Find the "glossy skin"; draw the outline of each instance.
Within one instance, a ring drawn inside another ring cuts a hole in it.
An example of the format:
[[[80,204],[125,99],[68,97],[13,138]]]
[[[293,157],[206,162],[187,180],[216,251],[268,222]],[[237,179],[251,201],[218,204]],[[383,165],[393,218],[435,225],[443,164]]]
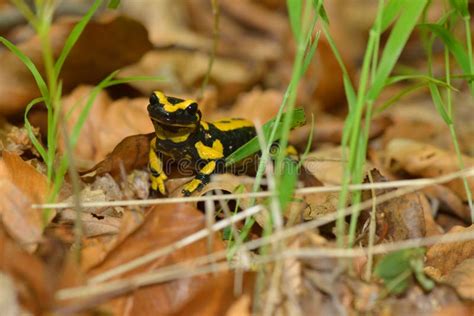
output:
[[[185,185],[182,193],[186,196],[202,189],[210,180],[211,174],[223,171],[218,167],[222,165],[225,158],[256,135],[253,123],[247,120],[234,118],[213,122],[206,122],[201,120],[201,114],[195,101],[169,97],[158,91],[154,91],[150,97],[148,108],[149,115],[154,125],[156,137],[151,142],[151,147],[149,157],[149,166],[152,192],[159,192],[166,195],[165,183],[167,176],[163,167],[163,161],[164,155],[177,161],[184,159],[189,160],[193,166],[200,166],[194,179]]]

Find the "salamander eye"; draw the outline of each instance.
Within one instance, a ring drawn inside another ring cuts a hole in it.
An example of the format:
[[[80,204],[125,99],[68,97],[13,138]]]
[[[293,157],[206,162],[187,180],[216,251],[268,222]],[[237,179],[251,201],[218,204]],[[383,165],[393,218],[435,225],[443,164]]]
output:
[[[186,108],[186,112],[187,112],[193,115],[196,113],[197,109],[197,103],[193,103],[191,104]]]
[[[154,93],[153,92],[150,96],[149,100],[150,104],[158,104],[159,102],[157,95]]]

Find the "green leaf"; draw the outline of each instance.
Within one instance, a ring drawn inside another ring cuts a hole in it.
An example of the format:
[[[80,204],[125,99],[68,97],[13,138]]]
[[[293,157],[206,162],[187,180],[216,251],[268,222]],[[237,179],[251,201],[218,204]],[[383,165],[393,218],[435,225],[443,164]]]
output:
[[[87,25],[102,3],[102,0],[96,0],[88,11],[74,27],[66,40],[65,44],[62,50],[60,55],[57,60],[54,67],[56,76],[59,76],[63,65],[67,57],[74,46]]]
[[[110,0],[108,6],[109,9],[117,9],[120,4],[120,0]]]
[[[374,78],[372,78],[373,85],[368,92],[368,100],[375,100],[385,86],[386,81],[397,61],[406,43],[426,5],[427,0],[418,0],[416,1],[405,1],[403,10],[392,29],[384,49]]]
[[[391,0],[389,1],[388,1],[384,8],[383,13],[381,25],[381,32],[383,32],[392,24],[395,19],[399,14],[404,6],[405,1],[403,0]]]
[[[16,46],[5,38],[0,35],[0,42],[4,44],[12,53],[16,55],[31,72],[44,99],[47,103],[49,100],[49,91],[47,86],[43,78],[35,65],[31,59],[27,56]],[[46,105],[49,106],[48,102]]]
[[[249,156],[252,155],[261,150],[260,147],[259,142],[257,137],[254,137],[248,142],[239,148],[226,158],[226,166],[236,163]],[[293,113],[293,119],[291,123],[291,128],[295,128],[304,125],[306,121],[304,111],[303,109],[296,108]],[[268,140],[272,129],[276,119],[272,119],[264,124],[262,128],[265,139]],[[280,121],[274,141],[278,140],[281,136],[281,132],[285,115],[287,114],[285,112]]]
[[[297,162],[289,157],[285,157],[283,164],[283,174],[280,183],[277,184],[278,190],[278,197],[280,202],[280,206],[281,210],[285,210],[287,205],[292,199],[297,180],[298,180],[299,166]]]
[[[433,101],[434,105],[435,105],[436,109],[441,116],[445,122],[446,124],[450,125],[453,123],[451,117],[450,119],[450,115],[446,112],[445,107],[443,102],[438,88],[435,84],[431,83],[429,83],[429,87]]]
[[[449,32],[447,29],[440,25],[436,24],[421,24],[420,27],[425,28],[429,30],[443,41],[443,42],[454,57],[461,68],[465,74],[471,74],[470,65],[470,61],[467,53],[462,44],[454,37],[453,33]]]
[[[41,156],[44,162],[48,161],[47,160],[47,154],[45,149],[35,135],[33,131],[33,129],[28,119],[28,114],[32,107],[39,103],[44,101],[43,97],[39,97],[31,101],[27,106],[25,110],[24,117],[25,127],[27,131],[29,137],[32,143]]]
[[[320,5],[318,12],[318,13],[320,17],[323,21],[324,22],[328,25],[329,25],[329,19],[326,10],[325,10],[323,2],[321,2]],[[314,8],[317,8],[319,4],[317,0],[315,0],[313,3]]]
[[[301,27],[301,18],[303,1],[301,0],[287,0],[287,5],[289,18],[292,31],[296,42],[300,42],[299,41],[298,39],[302,36]]]
[[[399,294],[405,291],[409,285],[411,277],[418,269],[418,272],[423,270],[423,256],[426,249],[420,248],[413,249],[405,249],[385,255],[378,263],[374,270],[375,275],[376,275],[383,280],[388,291],[394,294]]]
[[[320,35],[320,31],[318,31],[312,43],[311,43],[307,53],[306,54],[304,58],[302,69],[300,76],[303,77],[304,74],[307,70],[316,51],[317,46],[319,41]]]
[[[456,11],[458,14],[464,18],[469,18],[470,14],[469,13],[468,4],[468,0],[449,0],[449,1],[451,5]]]

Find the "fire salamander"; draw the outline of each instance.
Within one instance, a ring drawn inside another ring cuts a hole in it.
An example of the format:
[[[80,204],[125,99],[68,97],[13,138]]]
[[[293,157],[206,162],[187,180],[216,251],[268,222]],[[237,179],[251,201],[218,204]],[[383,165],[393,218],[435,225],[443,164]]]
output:
[[[163,163],[165,156],[174,160],[187,159],[194,166],[199,166],[195,178],[184,186],[182,193],[186,196],[202,189],[210,180],[212,174],[220,171],[224,164],[225,158],[256,135],[255,126],[248,120],[236,118],[228,119],[212,122],[201,121],[201,113],[198,108],[198,104],[193,100],[188,100],[167,96],[158,90],[151,94],[148,107],[148,112],[154,126],[156,136],[152,139],[149,157],[149,167],[152,193],[159,192],[166,195],[165,183],[167,177]]]

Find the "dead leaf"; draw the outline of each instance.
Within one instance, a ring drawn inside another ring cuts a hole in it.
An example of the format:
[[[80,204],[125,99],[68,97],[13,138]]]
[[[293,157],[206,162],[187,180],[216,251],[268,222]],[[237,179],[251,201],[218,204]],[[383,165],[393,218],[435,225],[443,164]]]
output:
[[[5,233],[5,231],[0,226],[0,270],[15,281],[15,288],[20,302],[23,308],[34,314],[40,314],[45,311],[47,311],[52,304],[53,295],[52,288],[46,285],[49,284],[48,276],[45,265],[35,256],[27,252],[23,249]],[[0,297],[4,298],[3,293]]]
[[[254,122],[258,122],[262,125],[271,119],[275,117],[278,112],[280,106],[283,99],[283,96],[281,92],[276,90],[262,90],[258,88],[254,88],[249,92],[240,95],[230,110],[217,112],[213,114],[212,118],[233,117],[240,117],[248,119]]]
[[[444,243],[440,242],[430,247],[426,255],[426,265],[438,270],[441,277],[448,274],[459,264],[465,260],[474,256],[474,240],[467,240],[469,241],[464,241],[452,243]],[[447,233],[456,233],[474,231],[474,226],[472,225],[469,227],[456,226]]]
[[[474,256],[465,260],[460,263],[452,270],[447,274],[443,281],[452,286],[456,289],[460,296],[466,299],[473,300],[474,298]]]
[[[180,310],[176,314],[176,316],[199,315],[246,315],[245,308],[247,308],[247,312],[250,316],[250,309],[249,309],[254,288],[254,277],[253,273],[244,273],[242,283],[242,296],[239,298],[233,295],[235,287],[234,283],[237,279],[233,273],[220,273],[214,277],[210,278],[193,298]],[[243,314],[232,314],[234,311],[243,312]],[[246,302],[248,298],[248,303]]]
[[[317,113],[315,116],[315,127],[313,130],[313,141],[312,146],[316,148],[320,147],[321,143],[328,143],[341,144],[344,124],[342,119],[334,116],[322,113]],[[369,139],[371,140],[380,136],[391,124],[391,120],[385,116],[381,116],[373,119],[371,123],[369,134]],[[290,141],[295,144],[301,144],[303,148],[308,140],[311,129],[310,119],[308,118],[308,124],[298,128],[293,131],[290,138]]]
[[[171,244],[203,228],[204,220],[202,213],[185,204],[172,204],[170,205],[158,205],[150,209],[143,226],[123,241],[114,251],[110,252],[107,258],[102,264],[91,271],[92,276],[120,265],[124,263]],[[152,285],[138,289],[107,304],[116,314],[121,314],[127,308],[132,308],[128,311],[134,314],[167,314],[178,311],[198,293],[213,278],[203,275],[196,277],[176,280],[160,284]],[[183,262],[207,254],[206,240],[201,240],[185,248],[176,250],[168,255],[128,273],[125,275],[130,276],[140,272],[151,271],[165,266]],[[223,245],[219,239],[215,239],[216,249],[223,249]]]
[[[7,151],[18,155],[22,155],[26,152],[31,152],[34,156],[39,157],[39,154],[33,146],[29,137],[27,131],[24,127],[19,128],[6,122],[2,122],[0,117],[0,151]],[[39,128],[33,128],[33,132],[35,136],[39,138]]]
[[[103,262],[107,256],[119,246],[127,237],[138,229],[144,222],[144,216],[141,211],[133,209],[127,209],[121,219],[119,228],[118,229],[118,234],[110,235],[104,235],[93,238],[88,238],[83,241],[84,244],[81,250],[81,267],[83,271],[87,271]]]
[[[81,131],[75,151],[77,158],[86,168],[90,167],[90,162],[98,162],[101,160],[116,147],[120,154],[120,159],[123,159],[124,150],[130,150],[125,167],[136,162],[135,159],[139,159],[143,153],[140,149],[142,138],[139,142],[133,143],[136,139],[124,141],[120,146],[118,144],[127,137],[131,135],[148,133],[154,131],[146,109],[148,102],[147,98],[127,99],[122,99],[112,102],[105,92],[101,92],[96,99]],[[65,112],[72,110],[68,121],[67,122],[68,130],[72,131],[78,120],[82,110],[86,105],[85,103],[92,90],[91,87],[80,86],[69,95],[63,99],[63,108]],[[115,164],[119,161],[113,160],[112,166],[119,167]]]
[[[421,143],[406,139],[392,139],[386,148],[387,156],[401,168],[414,176],[429,178],[437,177],[454,172],[459,171],[459,166],[455,153],[445,151],[431,145]],[[459,196],[464,201],[468,201],[462,179],[457,179],[444,184]],[[466,168],[474,167],[474,159],[467,156],[463,156],[463,160]],[[472,192],[474,189],[474,178],[470,176],[467,180]]]
[[[423,189],[423,191],[431,200],[435,200],[440,203],[440,210],[444,211],[461,219],[468,224],[471,220],[471,217],[469,207],[462,202],[461,198],[456,195],[448,188],[444,186],[440,185],[433,185]]]
[[[146,30],[137,22],[126,17],[109,15],[103,16],[95,21],[90,22],[74,47],[64,65],[60,78],[62,82],[63,91],[67,92],[81,83],[95,84],[114,71],[139,59],[151,46],[147,38]],[[0,101],[0,114],[9,115],[21,112],[30,100],[40,95],[33,77],[24,64],[10,51],[0,51],[0,93],[2,97]],[[67,37],[76,23],[77,19],[64,18],[55,22],[50,33],[52,40],[54,57],[58,57]],[[43,60],[38,37],[34,36],[26,42],[19,44],[19,48],[28,56],[39,69],[43,73]]]
[[[54,212],[51,212],[49,219],[42,218],[42,211],[31,207],[33,203],[42,203],[46,200],[48,192],[48,187],[46,177],[16,155],[8,152],[4,151],[0,163],[0,195],[4,197],[0,206],[0,213],[3,224],[6,230],[22,245],[32,251],[36,248],[37,243],[41,240],[44,225],[54,217]]]
[[[147,95],[152,91],[159,89],[167,92],[167,94],[179,96],[183,94],[183,91],[191,91],[200,85],[207,71],[209,59],[208,55],[200,52],[192,52],[184,50],[151,51],[145,54],[139,63],[125,68],[120,74],[120,76],[132,76],[143,75],[160,76],[167,78],[166,82],[155,82],[147,81],[132,83],[130,84],[138,89],[143,93]],[[217,96],[219,104],[224,104],[233,101],[238,94],[248,89],[260,79],[263,74],[263,67],[242,61],[221,57],[217,57],[214,62],[210,75],[210,82],[217,87],[219,92]],[[193,64],[193,68],[188,66]]]
[[[251,305],[250,307],[251,300],[249,296],[247,295],[243,295],[233,303],[227,311],[225,315],[228,316],[250,316],[251,314]]]
[[[93,176],[101,176],[108,173],[116,179],[119,179],[121,175],[122,169],[128,173],[135,169],[140,169],[146,166],[148,162],[149,149],[151,139],[154,137],[154,133],[150,134],[142,135],[133,135],[125,138],[115,147],[111,153],[107,154],[106,158],[90,169],[81,172],[81,176],[90,176],[94,172]]]
[[[423,237],[426,235],[425,212],[430,214],[430,210],[424,210],[424,206],[429,208],[429,204],[424,196],[415,192],[406,194],[377,205],[376,210],[377,234],[380,239],[384,239],[392,241],[396,241]],[[373,182],[385,182],[388,180],[376,169],[371,170]],[[394,189],[375,189],[375,202],[377,196],[385,194],[394,191]],[[366,190],[362,192],[362,200],[365,201],[373,198],[371,190]],[[369,210],[366,209],[361,217],[361,222],[370,217]],[[368,176],[364,180],[365,184],[370,182]]]

